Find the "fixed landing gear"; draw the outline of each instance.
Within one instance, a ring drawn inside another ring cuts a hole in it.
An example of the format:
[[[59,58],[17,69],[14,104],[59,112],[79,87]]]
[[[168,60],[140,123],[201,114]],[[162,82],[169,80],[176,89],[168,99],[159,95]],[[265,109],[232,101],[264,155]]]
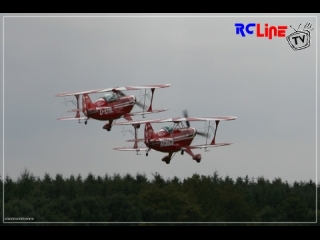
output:
[[[193,157],[193,161],[194,160],[198,163],[200,163],[201,159],[201,154],[197,154]]]
[[[184,153],[184,150],[181,150],[181,155],[185,154]]]
[[[87,124],[87,118],[84,123],[85,123],[86,126]]]
[[[162,158],[162,161],[166,162],[166,164],[169,164],[171,159],[170,158],[169,156],[164,156],[166,157]]]
[[[152,149],[149,148],[146,152],[146,156],[148,156],[148,152]]]
[[[170,162],[170,160],[161,160],[163,161],[167,164],[171,163]]]
[[[104,125],[103,128],[103,129],[107,129],[105,130],[109,131],[111,130],[111,125],[108,123]]]

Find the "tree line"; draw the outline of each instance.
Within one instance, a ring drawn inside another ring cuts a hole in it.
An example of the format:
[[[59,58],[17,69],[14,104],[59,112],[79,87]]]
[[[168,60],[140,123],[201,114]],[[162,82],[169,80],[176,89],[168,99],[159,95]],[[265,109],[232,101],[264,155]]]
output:
[[[226,225],[314,225],[319,225],[319,198],[316,193],[319,188],[313,181],[289,183],[278,178],[271,181],[262,177],[251,179],[247,176],[239,177],[234,180],[228,176],[223,178],[216,172],[209,176],[194,174],[190,177],[182,180],[176,177],[169,179],[165,179],[158,173],[153,174],[153,178],[149,180],[144,174],[137,174],[133,176],[129,174],[122,176],[118,174],[101,176],[94,176],[91,172],[84,178],[80,175],[64,178],[60,173],[53,177],[46,173],[43,178],[37,177],[25,169],[15,182],[7,175],[1,182],[1,200],[5,206],[0,209],[0,213],[4,218],[1,225],[27,225],[64,224],[75,225],[79,224],[94,225],[115,225],[119,224],[136,225]]]

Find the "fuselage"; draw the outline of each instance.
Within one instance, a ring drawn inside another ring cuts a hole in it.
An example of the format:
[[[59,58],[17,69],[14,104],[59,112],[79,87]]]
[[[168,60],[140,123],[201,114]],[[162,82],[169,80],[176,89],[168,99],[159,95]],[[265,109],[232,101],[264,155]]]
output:
[[[135,96],[132,95],[119,97],[118,95],[114,94],[113,98],[100,97],[97,101],[93,102],[88,102],[84,95],[83,104],[83,111],[84,115],[90,118],[103,121],[116,119],[121,118],[124,114],[129,113],[130,113],[133,108],[135,104],[136,100]]]
[[[181,150],[181,147],[188,146],[191,144],[196,134],[196,130],[193,128],[187,128],[183,129],[175,129],[171,132],[168,132],[163,129],[157,132],[152,133],[149,137],[145,142],[146,146],[157,151],[164,152],[177,152]]]

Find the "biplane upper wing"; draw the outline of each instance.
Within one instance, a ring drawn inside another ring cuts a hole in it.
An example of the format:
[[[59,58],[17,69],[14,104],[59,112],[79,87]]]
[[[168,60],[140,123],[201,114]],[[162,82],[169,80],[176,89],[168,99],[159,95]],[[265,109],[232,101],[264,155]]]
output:
[[[101,89],[89,90],[85,91],[69,92],[65,92],[57,94],[56,97],[62,97],[66,96],[79,95],[87,93],[96,93],[109,92],[114,91],[112,92],[122,91],[137,90],[144,89],[148,89],[155,88],[153,89],[160,88],[164,88],[169,87],[172,85],[170,84],[156,84],[154,85],[145,85],[137,86],[119,87],[109,88]]]
[[[149,89],[153,89],[170,87],[172,85],[170,84],[157,84],[153,85],[146,85],[136,86],[118,87],[102,89],[99,89],[83,91],[64,92],[59,94],[55,95],[57,97],[70,96],[75,95],[79,95],[87,93],[87,94],[94,93],[110,92],[111,91],[115,92],[120,91],[134,90]]]
[[[238,117],[230,116],[218,116],[214,117],[200,117],[192,118],[194,117],[180,118],[182,119],[186,119],[188,121],[227,121],[234,120]],[[184,121],[186,120],[182,120],[180,121]]]
[[[115,125],[128,125],[135,124],[154,123],[175,122],[190,121],[225,121],[234,120],[238,117],[228,116],[220,116],[218,117],[186,117],[188,118],[183,117],[171,118],[163,119],[145,120],[129,121],[123,122],[119,122],[113,124]]]
[[[79,95],[87,93],[87,94],[92,93],[97,93],[101,91],[103,89],[97,89],[95,90],[82,91],[72,92],[65,92],[55,95],[57,97],[70,96],[75,95]]]
[[[156,84],[154,85],[150,85],[132,86],[122,87],[108,88],[99,90],[98,92],[107,92],[114,91],[112,92],[121,91],[137,90],[146,89],[154,89],[170,87],[172,85],[170,84]]]

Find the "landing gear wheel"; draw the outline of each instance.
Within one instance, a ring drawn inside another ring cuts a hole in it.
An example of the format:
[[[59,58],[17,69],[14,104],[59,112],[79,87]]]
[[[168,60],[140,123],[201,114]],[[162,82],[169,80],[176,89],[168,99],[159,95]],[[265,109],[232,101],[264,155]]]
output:
[[[105,124],[103,127],[103,129],[107,129],[105,130],[109,131],[111,130],[111,125],[109,124]]]
[[[87,125],[87,120],[85,120],[85,125]]]
[[[148,153],[146,153],[146,156],[148,156]]]
[[[169,164],[171,159],[169,156],[165,156],[163,159],[162,157],[162,161],[166,162],[166,164]]]

